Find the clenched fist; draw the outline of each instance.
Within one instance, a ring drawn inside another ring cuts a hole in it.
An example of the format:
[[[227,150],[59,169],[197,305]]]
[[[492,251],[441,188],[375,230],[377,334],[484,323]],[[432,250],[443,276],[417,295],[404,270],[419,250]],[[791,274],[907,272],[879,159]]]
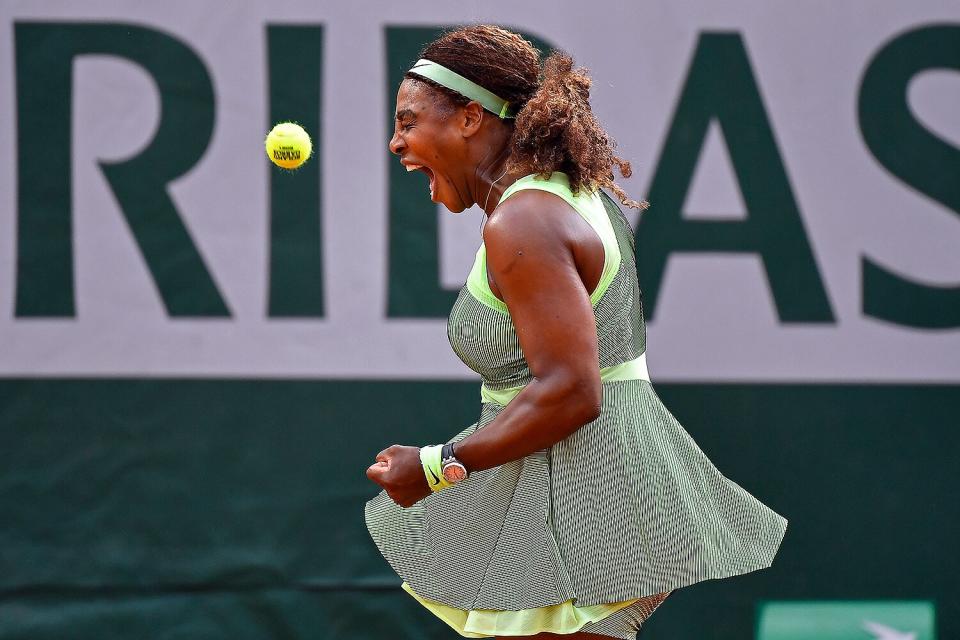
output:
[[[394,502],[402,507],[407,508],[415,504],[431,493],[422,469],[418,447],[392,445],[378,454],[375,462],[366,471],[367,477],[382,487]]]

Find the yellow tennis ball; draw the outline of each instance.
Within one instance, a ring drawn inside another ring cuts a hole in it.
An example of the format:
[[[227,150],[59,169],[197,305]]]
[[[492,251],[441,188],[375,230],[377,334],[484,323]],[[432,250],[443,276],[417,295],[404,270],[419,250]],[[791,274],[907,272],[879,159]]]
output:
[[[270,131],[265,140],[265,149],[270,160],[279,167],[287,169],[297,169],[310,158],[312,151],[312,142],[306,131],[299,125],[292,122],[283,122],[278,124]]]

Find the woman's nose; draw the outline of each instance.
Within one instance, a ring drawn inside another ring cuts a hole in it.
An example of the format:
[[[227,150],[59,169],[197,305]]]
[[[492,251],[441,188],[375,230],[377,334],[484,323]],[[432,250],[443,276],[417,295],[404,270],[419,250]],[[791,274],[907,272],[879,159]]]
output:
[[[399,134],[395,132],[389,143],[389,150],[393,153],[400,156],[405,146]]]

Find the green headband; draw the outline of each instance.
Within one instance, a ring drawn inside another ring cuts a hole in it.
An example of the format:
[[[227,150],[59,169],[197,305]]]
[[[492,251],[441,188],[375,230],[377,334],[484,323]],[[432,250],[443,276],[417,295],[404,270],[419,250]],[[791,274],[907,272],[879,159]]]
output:
[[[449,69],[430,60],[419,59],[409,72],[426,78],[477,102],[485,109],[503,119],[512,118],[516,115],[511,111],[509,103],[486,89]]]

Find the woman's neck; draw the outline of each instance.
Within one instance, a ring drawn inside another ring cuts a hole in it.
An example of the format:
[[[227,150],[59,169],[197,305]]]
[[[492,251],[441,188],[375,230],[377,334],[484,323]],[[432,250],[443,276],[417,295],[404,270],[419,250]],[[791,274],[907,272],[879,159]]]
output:
[[[519,177],[508,171],[510,152],[509,140],[511,132],[504,127],[503,130],[497,131],[490,143],[487,151],[477,164],[474,175],[474,200],[485,212],[489,216],[497,206],[505,190]]]
[[[483,209],[487,216],[491,215],[498,205],[504,192],[517,180],[523,176],[513,171],[508,171],[509,154],[491,164],[488,170],[478,173],[478,194],[481,196],[476,203]]]

